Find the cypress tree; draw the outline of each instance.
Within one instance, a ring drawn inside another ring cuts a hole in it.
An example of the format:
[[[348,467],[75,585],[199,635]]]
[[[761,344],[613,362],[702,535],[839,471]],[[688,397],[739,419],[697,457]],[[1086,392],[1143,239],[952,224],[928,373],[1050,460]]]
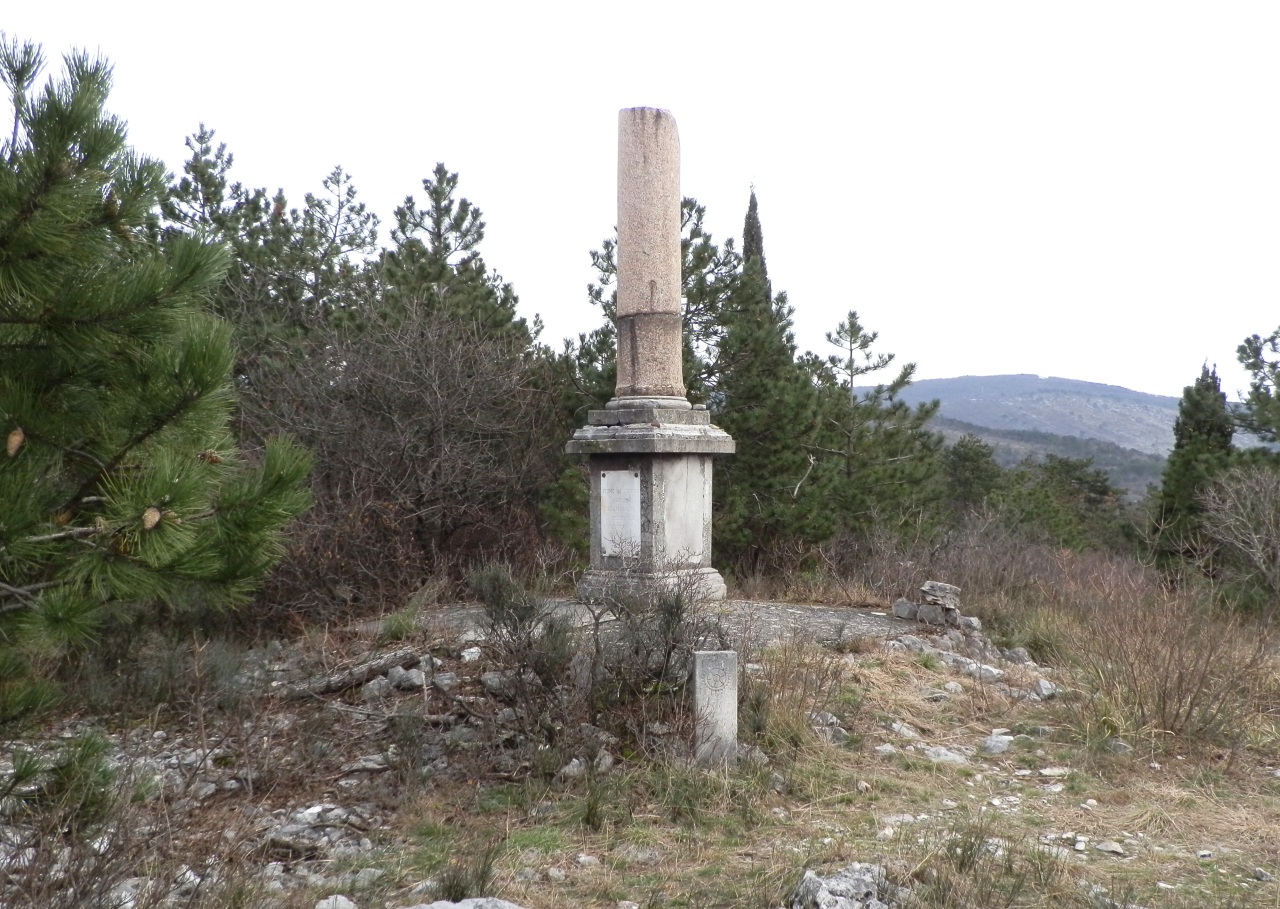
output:
[[[1212,555],[1211,549],[1202,532],[1199,497],[1210,481],[1228,465],[1232,454],[1233,421],[1215,369],[1205,365],[1194,383],[1184,389],[1174,427],[1175,444],[1163,472],[1154,527],[1157,555],[1168,566],[1178,559],[1200,561],[1207,567]]]
[[[720,373],[715,395],[716,423],[737,439],[737,454],[716,460],[715,551],[748,574],[762,570],[791,543],[820,541],[831,532],[831,515],[825,507],[824,472],[816,469],[817,459],[813,449],[819,418],[817,393],[806,370],[796,361],[796,348],[791,329],[792,310],[783,293],[772,299],[764,262],[763,239],[753,190],[744,227],[744,263],[741,277],[724,314],[726,328],[719,350]]]

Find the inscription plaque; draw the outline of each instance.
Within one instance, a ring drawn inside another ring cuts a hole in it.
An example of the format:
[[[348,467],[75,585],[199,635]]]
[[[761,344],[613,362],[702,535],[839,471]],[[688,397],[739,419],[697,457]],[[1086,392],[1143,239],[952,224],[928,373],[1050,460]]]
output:
[[[641,480],[639,471],[627,470],[600,471],[600,514],[601,550],[604,556],[638,558],[640,554],[641,536]]]

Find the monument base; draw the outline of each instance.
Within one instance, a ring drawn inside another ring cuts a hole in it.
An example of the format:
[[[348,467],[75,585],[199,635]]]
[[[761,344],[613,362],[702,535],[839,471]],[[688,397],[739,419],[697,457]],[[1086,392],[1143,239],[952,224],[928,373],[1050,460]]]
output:
[[[715,602],[724,600],[727,593],[725,582],[719,572],[711,567],[681,568],[665,571],[647,571],[639,569],[593,569],[586,572],[577,585],[578,598],[583,602],[604,604],[629,598],[653,596],[657,592],[681,593],[691,602]]]

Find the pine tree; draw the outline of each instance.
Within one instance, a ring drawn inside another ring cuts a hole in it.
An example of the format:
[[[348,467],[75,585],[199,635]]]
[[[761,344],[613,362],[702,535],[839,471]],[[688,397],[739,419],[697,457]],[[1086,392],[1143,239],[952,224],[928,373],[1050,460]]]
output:
[[[457,196],[458,173],[450,173],[442,162],[437,164],[432,176],[421,181],[427,197],[425,207],[420,209],[411,195],[394,211],[395,225],[390,233],[395,246],[383,254],[381,275],[384,304],[393,307],[409,298],[433,311],[447,312],[477,326],[485,333],[513,332],[527,344],[539,332],[516,315],[517,298],[511,284],[489,271],[478,249],[486,231],[481,211],[466,198]]]
[[[998,487],[1003,470],[995,460],[993,447],[974,434],[966,434],[946,449],[942,456],[942,475],[944,480],[945,500],[953,515],[959,518],[981,509],[988,497]]]
[[[35,89],[43,58],[35,44],[0,42],[0,73],[13,101],[13,128],[0,146],[0,431],[6,442],[0,458],[0,721],[31,708],[40,693],[29,677],[31,655],[55,656],[91,644],[108,626],[243,603],[279,554],[281,525],[305,506],[306,455],[286,441],[267,445],[260,468],[250,470],[229,439],[233,352],[227,325],[201,310],[228,265],[224,247],[189,236],[158,234],[154,216],[166,192],[164,167],[128,148],[124,123],[103,111],[111,83],[107,63],[72,53],[63,78]]]
[[[937,471],[941,437],[927,428],[939,405],[936,400],[913,407],[898,397],[914,378],[915,364],[905,364],[891,381],[858,391],[858,379],[892,365],[894,355],[871,352],[879,333],[865,330],[854,310],[826,338],[841,352],[822,360],[812,355],[805,361],[816,386],[821,389],[822,431],[817,443],[835,477],[830,505],[842,530],[862,537],[872,526],[897,530],[898,525],[918,525],[923,507],[938,494],[932,480]]]
[[[1168,565],[1176,558],[1205,562],[1210,558],[1212,548],[1202,533],[1200,496],[1212,480],[1228,466],[1232,454],[1233,418],[1227,406],[1216,371],[1205,365],[1195,383],[1185,388],[1174,427],[1175,444],[1163,472],[1154,530],[1158,556]]]
[[[796,348],[791,329],[792,310],[783,294],[771,298],[765,269],[762,234],[754,190],[744,225],[744,250],[750,249],[741,277],[723,314],[725,329],[718,353],[719,373],[713,404],[716,423],[737,440],[736,454],[715,461],[715,550],[746,573],[762,571],[790,545],[823,540],[833,529],[822,471],[814,471],[818,460],[813,448],[819,423],[819,398],[807,372],[796,360]]]
[[[1246,339],[1237,349],[1238,362],[1252,375],[1250,391],[1244,402],[1244,409],[1235,416],[1242,428],[1270,442],[1280,441],[1280,394],[1276,393],[1280,386],[1280,328],[1265,338],[1255,334]]]

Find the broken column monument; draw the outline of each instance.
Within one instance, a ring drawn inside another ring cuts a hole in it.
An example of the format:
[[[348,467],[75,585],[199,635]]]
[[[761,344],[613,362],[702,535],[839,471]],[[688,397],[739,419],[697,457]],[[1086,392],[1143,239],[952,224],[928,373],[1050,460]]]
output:
[[[579,597],[591,601],[674,588],[699,600],[724,599],[725,582],[711,564],[712,455],[731,454],[736,444],[726,432],[712,425],[705,405],[691,406],[683,383],[681,289],[679,139],[675,120],[667,110],[633,108],[620,111],[618,156],[617,331],[617,383],[614,397],[603,410],[590,410],[586,426],[576,431],[566,451],[589,456],[590,492],[590,569],[579,583]]]

